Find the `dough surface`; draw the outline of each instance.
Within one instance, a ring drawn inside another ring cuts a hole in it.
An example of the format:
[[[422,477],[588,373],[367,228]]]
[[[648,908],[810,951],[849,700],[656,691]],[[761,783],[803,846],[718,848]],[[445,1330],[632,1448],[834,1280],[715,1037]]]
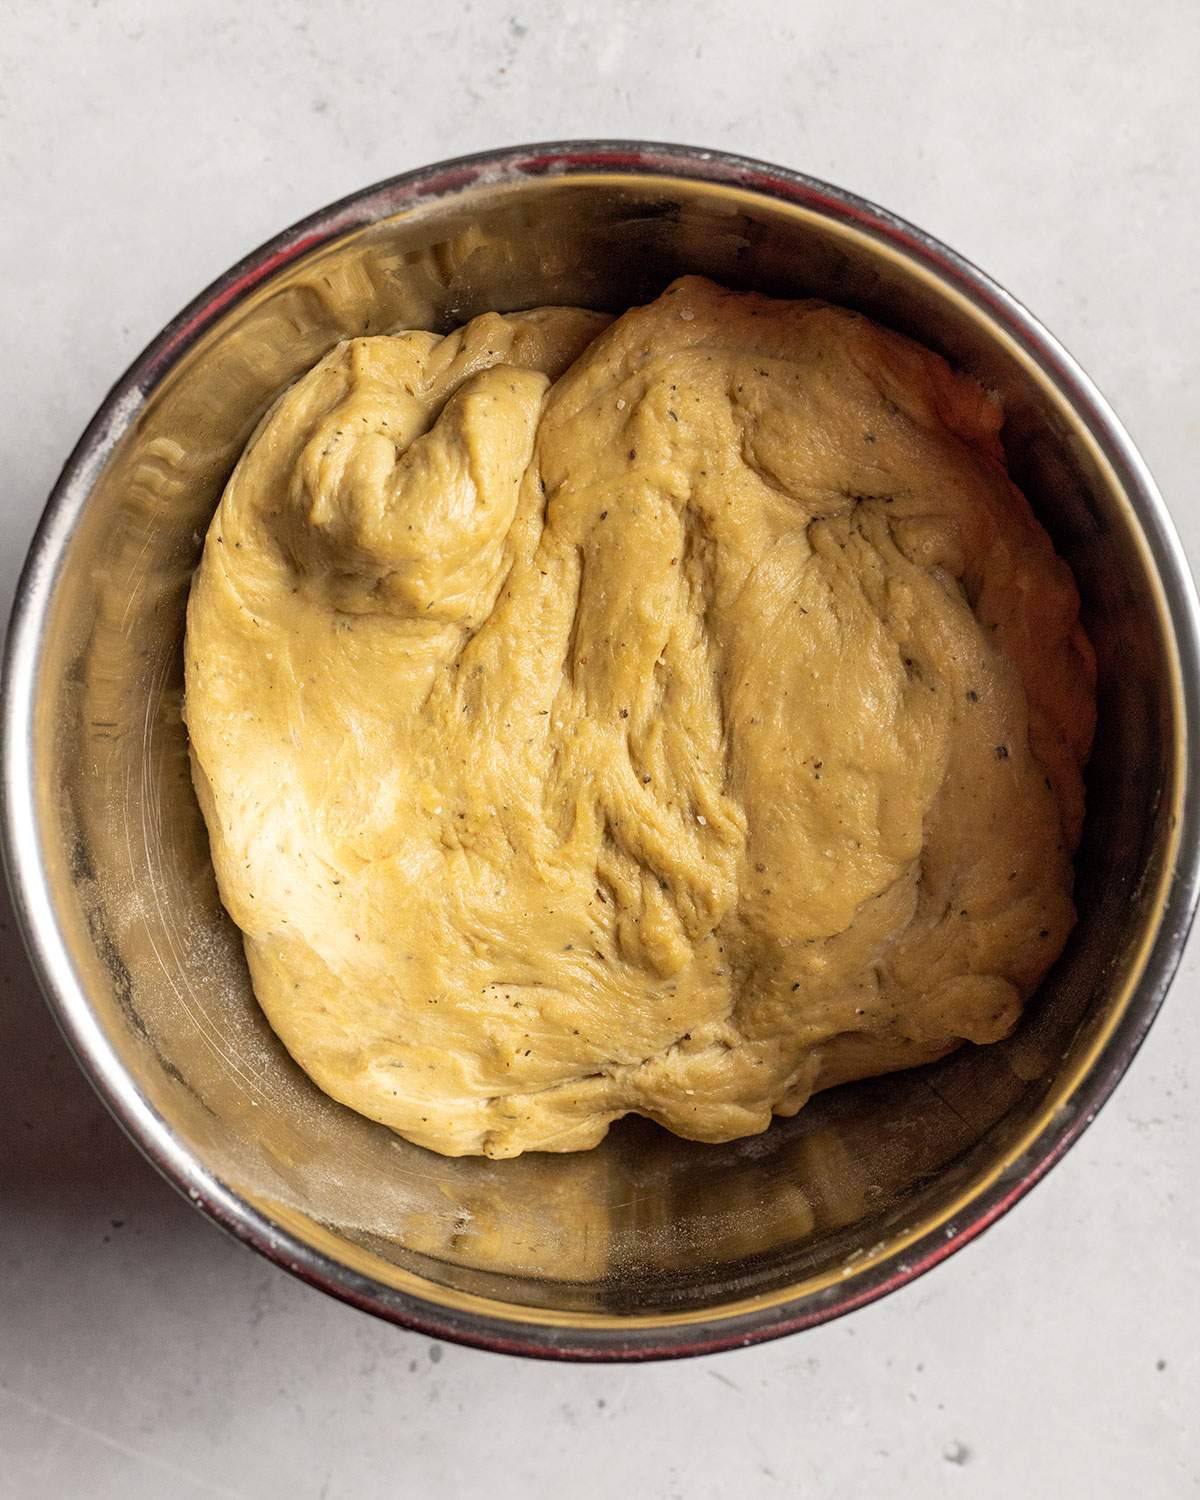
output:
[[[616,320],[568,308],[479,317],[446,339],[419,332],[346,341],[283,394],[252,439],[219,504],[190,596],[184,666],[194,772],[223,901],[242,931],[257,998],[292,1055],[325,1092],[436,1152],[504,1156],[592,1147],[619,1116],[636,1111],[687,1137],[717,1142],[760,1131],[819,1089],[1004,1037],[1072,928],[1071,874],[1093,718],[1092,664],[1072,577],[1002,467],[999,406],[930,352],[842,308],[732,293],[692,276]]]

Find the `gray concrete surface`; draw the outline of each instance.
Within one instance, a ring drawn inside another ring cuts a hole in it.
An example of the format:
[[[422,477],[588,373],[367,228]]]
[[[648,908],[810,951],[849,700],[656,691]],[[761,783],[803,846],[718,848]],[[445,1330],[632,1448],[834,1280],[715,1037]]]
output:
[[[435,158],[503,142],[587,134],[679,139],[761,155],[841,182],[930,228],[999,277],[1060,335],[1115,403],[1155,470],[1193,553],[1200,558],[1197,242],[1200,25],[1193,0],[1002,3],[626,3],[445,0],[430,5],[104,2],[35,6],[0,2],[0,593],[5,611],[29,534],[59,465],[114,375],[199,287],[275,229],[356,186]],[[116,1131],[67,1056],[28,975],[9,915],[0,918],[0,1495],[95,1500],[450,1496],[695,1497],[1179,1497],[1199,1492],[1200,1083],[1199,948],[1194,945],[1168,1006],[1125,1084],[1077,1149],[1009,1218],[926,1280],[838,1324],[757,1350],[647,1369],[556,1368],[432,1344],[332,1303],[225,1238],[175,1197]]]

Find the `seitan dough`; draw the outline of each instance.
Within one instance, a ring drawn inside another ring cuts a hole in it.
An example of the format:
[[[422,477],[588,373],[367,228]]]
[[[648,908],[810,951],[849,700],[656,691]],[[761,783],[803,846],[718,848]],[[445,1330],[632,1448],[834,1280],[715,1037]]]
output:
[[[185,709],[222,900],[242,930],[257,999],[295,1059],[331,1096],[436,1152],[501,1156],[592,1147],[624,1113],[644,1114],[685,1137],[718,1142],[760,1131],[819,1089],[1004,1037],[1072,928],[1072,868],[1093,719],[1092,663],[1072,577],[1003,468],[998,404],[930,352],[840,307],[732,293],[696,277],[614,320],[570,308],[478,317],[445,339],[418,331],[345,341],[280,397],[253,437],[216,511],[188,604]]]

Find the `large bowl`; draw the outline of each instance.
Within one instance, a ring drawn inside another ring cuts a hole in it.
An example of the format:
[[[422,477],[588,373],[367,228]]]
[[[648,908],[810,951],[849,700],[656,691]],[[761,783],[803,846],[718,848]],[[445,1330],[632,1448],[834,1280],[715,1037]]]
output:
[[[27,943],[51,1004],[82,1065],[129,1134],[171,1181],[217,1221],[277,1262],[344,1300],[430,1334],[502,1350],[583,1358],[648,1358],[746,1344],[827,1320],[912,1278],[979,1233],[1047,1171],[1095,1115],[1144,1038],[1177,963],[1197,899],[1197,603],[1178,542],[1143,462],[1096,390],[1044,329],[996,285],[932,238],[859,199],[793,172],[712,152],[643,144],[575,143],[489,153],[408,174],[355,195],[289,230],[231,270],[169,325],[114,388],[71,457],[49,502],[24,571],[8,644],[3,763],[8,868]],[[183,605],[206,525],[239,450],[277,391],[344,336],[405,325],[444,329],[484,310],[566,302],[616,310],[649,298],[683,270],[777,294],[816,294],[857,307],[931,345],[1002,392],[1010,466],[1077,576],[1099,664],[1099,723],[1076,891],[1081,921],[1011,1040],[961,1051],[938,1065],[829,1092],[761,1136],[719,1147],[686,1143],[642,1121],[625,1120],[592,1152],[494,1162],[433,1156],[325,1098],[287,1057],[254,1003],[238,935],[219,907],[180,716]]]

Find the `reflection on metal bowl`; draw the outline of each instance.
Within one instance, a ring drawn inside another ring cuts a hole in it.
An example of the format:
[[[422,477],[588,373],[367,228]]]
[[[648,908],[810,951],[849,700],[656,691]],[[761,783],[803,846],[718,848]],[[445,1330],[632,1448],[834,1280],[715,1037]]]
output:
[[[1046,1170],[1090,1120],[1136,1051],[1176,966],[1197,897],[1197,609],[1178,543],[1142,462],[1098,394],[1046,332],[1001,290],[936,241],[849,195],[787,171],[715,153],[639,144],[581,143],[497,152],[410,174],[359,194],[295,227],[235,268],[171,324],[114,389],[62,474],[31,552],[10,634],[4,731],[7,855],[19,912],[47,994],[85,1069],[141,1147],[202,1209],[272,1258],[332,1293],[401,1323],[489,1348],[581,1358],[647,1358],[743,1344],[820,1322],[913,1277],[987,1225]],[[1077,888],[1080,925],[1012,1039],[916,1071],[832,1091],[761,1136],[722,1146],[697,1146],[628,1119],[591,1153],[497,1161],[434,1157],[323,1097],[289,1059],[255,1005],[237,934],[220,909],[190,778],[180,713],[182,612],[205,526],[240,449],[275,394],[343,336],[407,325],[445,329],[479,312],[558,302],[617,310],[649,298],[684,270],[781,295],[815,294],[857,307],[937,348],[1003,394],[1010,467],[1077,575],[1099,664],[1099,725]]]

